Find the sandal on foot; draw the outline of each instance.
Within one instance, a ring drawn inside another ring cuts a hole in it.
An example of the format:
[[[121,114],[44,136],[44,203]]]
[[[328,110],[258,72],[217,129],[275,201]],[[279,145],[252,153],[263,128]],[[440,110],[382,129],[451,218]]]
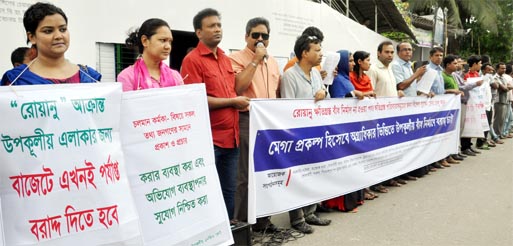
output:
[[[372,200],[379,197],[379,195],[375,193],[371,192],[372,191],[368,188],[365,188],[364,191],[364,196],[365,200]],[[367,196],[371,197],[369,198],[371,199],[367,199]]]
[[[368,192],[365,192],[364,195],[364,199],[367,200],[372,200],[376,198],[374,195]]]
[[[371,186],[371,190],[376,192],[383,193],[387,193],[388,191],[388,189],[382,185],[377,185],[372,187]]]
[[[395,180],[389,180],[386,184],[385,182],[385,186],[401,187],[401,184]]]

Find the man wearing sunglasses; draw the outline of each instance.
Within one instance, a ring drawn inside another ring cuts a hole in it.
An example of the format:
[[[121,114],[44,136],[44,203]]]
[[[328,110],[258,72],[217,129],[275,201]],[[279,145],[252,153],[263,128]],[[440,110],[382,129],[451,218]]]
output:
[[[230,56],[232,67],[236,75],[235,79],[236,83],[236,91],[239,96],[245,96],[249,98],[279,98],[279,91],[280,76],[279,67],[275,59],[267,54],[266,48],[269,44],[270,27],[268,20],[258,17],[249,20],[246,26],[245,35],[246,47],[242,50],[233,52]],[[235,211],[234,218],[240,221],[247,221],[248,199],[247,192],[248,194],[249,136],[249,110],[242,110],[239,115],[240,141],[240,152],[238,166],[237,188],[235,198]],[[253,231],[277,232],[278,228],[272,224],[269,217],[257,219],[257,223],[253,227]]]

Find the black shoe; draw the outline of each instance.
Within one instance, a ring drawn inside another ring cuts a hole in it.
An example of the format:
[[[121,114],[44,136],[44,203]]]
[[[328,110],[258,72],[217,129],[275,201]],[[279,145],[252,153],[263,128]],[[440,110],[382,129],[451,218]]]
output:
[[[476,156],[476,153],[473,152],[469,149],[467,149],[462,152],[462,153],[468,156]]]
[[[437,163],[433,163],[432,166],[439,169],[443,169],[444,167],[438,163],[436,162]]]
[[[306,223],[308,223],[310,225],[326,226],[330,224],[331,222],[331,220],[327,219],[322,219],[314,215],[308,216],[310,217],[305,218]]]
[[[480,154],[481,152],[476,150],[471,147],[470,146],[469,150],[477,154]]]
[[[450,156],[455,160],[461,161],[465,159],[457,154],[453,154],[453,155]]]
[[[305,234],[310,234],[314,232],[314,228],[312,226],[305,222],[301,222],[301,223],[293,225],[292,224],[292,228],[296,230]]]

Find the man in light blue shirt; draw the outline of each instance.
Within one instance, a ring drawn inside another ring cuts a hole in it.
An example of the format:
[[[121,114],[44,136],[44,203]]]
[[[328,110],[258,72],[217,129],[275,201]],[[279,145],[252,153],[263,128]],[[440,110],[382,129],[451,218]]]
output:
[[[391,64],[392,66],[392,70],[396,80],[398,90],[402,90],[406,96],[417,96],[417,79],[421,77],[426,71],[426,65],[423,66],[417,69],[415,73],[413,72],[412,67],[411,59],[413,50],[411,44],[407,42],[401,42],[396,46],[397,54],[399,58],[394,60]]]
[[[445,94],[444,83],[444,81],[442,75],[443,69],[441,66],[443,59],[444,52],[443,48],[439,47],[435,47],[430,50],[430,61],[428,65],[428,69],[432,69],[437,71],[437,75],[435,78],[431,87],[431,92],[432,92],[436,95],[441,95]]]

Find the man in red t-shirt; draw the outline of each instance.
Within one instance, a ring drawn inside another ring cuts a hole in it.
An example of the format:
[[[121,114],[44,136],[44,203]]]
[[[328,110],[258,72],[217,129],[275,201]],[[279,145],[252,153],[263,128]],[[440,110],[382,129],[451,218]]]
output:
[[[181,73],[185,84],[198,83],[204,83],[206,88],[215,156],[216,167],[221,185],[224,199],[230,220],[233,220],[234,200],[236,187],[237,171],[237,165],[239,153],[239,115],[238,111],[247,108],[249,104],[249,98],[244,96],[237,96],[235,89],[235,75],[232,68],[230,60],[218,46],[222,39],[222,31],[219,12],[210,8],[201,11],[194,17],[193,22],[195,32],[199,40],[197,47],[186,56],[183,61]]]

